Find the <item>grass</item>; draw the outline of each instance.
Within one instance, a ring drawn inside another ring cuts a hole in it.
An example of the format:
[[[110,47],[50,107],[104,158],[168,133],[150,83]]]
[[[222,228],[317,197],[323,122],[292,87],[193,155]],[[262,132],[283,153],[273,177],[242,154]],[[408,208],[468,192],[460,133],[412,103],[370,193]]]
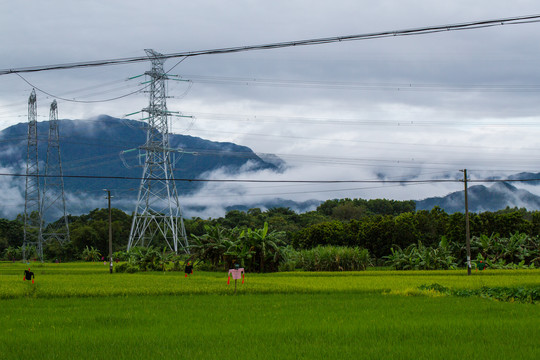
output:
[[[245,285],[238,285],[238,296],[232,296],[233,284],[226,286],[227,276],[223,273],[196,273],[186,280],[183,273],[109,274],[107,265],[86,263],[31,265],[36,277],[36,283],[22,282],[23,264],[2,263],[0,267],[0,359],[170,359],[324,359],[333,358],[356,359],[460,359],[464,357],[488,357],[492,359],[537,359],[540,352],[540,305],[498,302],[475,297],[463,298],[418,291],[419,285],[436,283],[455,289],[475,289],[485,286],[539,286],[540,271],[492,271],[475,273],[469,278],[464,271],[410,272],[379,271],[351,273],[303,273],[247,274]]]

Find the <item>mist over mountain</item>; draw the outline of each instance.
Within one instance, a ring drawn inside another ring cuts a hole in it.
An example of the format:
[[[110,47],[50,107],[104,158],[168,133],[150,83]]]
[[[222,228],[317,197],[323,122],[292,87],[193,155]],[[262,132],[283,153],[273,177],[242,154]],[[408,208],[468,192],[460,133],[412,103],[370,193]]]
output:
[[[113,206],[129,213],[134,210],[144,161],[144,151],[139,149],[146,141],[146,122],[100,116],[89,120],[59,120],[60,145],[68,214],[80,214],[106,206],[103,189],[110,189],[114,197]],[[307,197],[301,199],[275,194],[271,187],[259,184],[266,196],[253,196],[247,193],[244,185],[190,181],[194,179],[213,179],[242,177],[258,179],[277,178],[291,167],[274,154],[257,154],[247,147],[228,142],[215,142],[192,136],[170,134],[174,174],[185,216],[216,217],[231,209],[245,210],[256,207],[264,209],[275,207],[288,207],[297,212],[314,210],[324,200]],[[490,186],[478,185],[468,187],[470,212],[494,211],[510,207],[524,207],[530,210],[540,210],[540,197],[534,194],[540,184],[540,180],[514,183],[502,182]],[[25,174],[27,150],[27,123],[21,123],[7,128],[0,132],[0,170],[5,174]],[[24,176],[0,176],[0,217],[13,218],[24,211]],[[438,205],[449,213],[464,211],[464,191],[457,191],[447,195],[416,200],[417,210],[429,210]],[[38,122],[38,142],[40,165],[40,175],[44,173],[49,126],[48,121]],[[519,173],[506,178],[511,180],[540,179],[540,173]]]

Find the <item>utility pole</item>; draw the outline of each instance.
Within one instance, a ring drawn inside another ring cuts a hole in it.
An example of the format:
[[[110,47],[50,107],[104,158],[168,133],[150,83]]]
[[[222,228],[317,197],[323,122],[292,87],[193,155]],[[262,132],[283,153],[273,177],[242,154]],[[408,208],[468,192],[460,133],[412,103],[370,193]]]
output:
[[[109,255],[110,265],[109,269],[111,275],[113,272],[113,262],[112,241],[112,220],[111,199],[111,195],[110,190],[105,189],[103,190],[107,192],[108,206],[108,212],[109,232]]]
[[[468,196],[467,175],[467,171],[468,170],[465,169],[461,170],[464,174],[464,188],[465,210],[466,233],[466,240],[467,262],[467,274],[471,276],[471,260],[470,237],[470,226],[469,222],[468,201]]]

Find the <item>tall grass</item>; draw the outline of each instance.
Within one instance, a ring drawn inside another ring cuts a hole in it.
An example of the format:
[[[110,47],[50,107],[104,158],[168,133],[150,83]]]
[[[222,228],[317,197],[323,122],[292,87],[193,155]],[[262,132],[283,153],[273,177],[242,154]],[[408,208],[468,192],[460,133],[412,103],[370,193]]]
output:
[[[282,265],[281,270],[291,270],[300,269],[306,271],[349,271],[366,270],[367,266],[372,266],[369,250],[356,247],[324,246],[318,246],[314,248],[298,251],[290,250],[287,256],[287,262]]]

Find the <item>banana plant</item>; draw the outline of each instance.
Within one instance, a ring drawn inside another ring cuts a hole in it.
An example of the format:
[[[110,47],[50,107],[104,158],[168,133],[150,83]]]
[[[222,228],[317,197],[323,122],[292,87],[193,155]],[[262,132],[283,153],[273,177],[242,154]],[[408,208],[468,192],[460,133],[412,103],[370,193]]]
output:
[[[95,261],[99,261],[101,255],[98,249],[94,248],[92,245],[90,248],[86,246],[82,253],[82,259],[89,262],[90,261],[94,262]]]

